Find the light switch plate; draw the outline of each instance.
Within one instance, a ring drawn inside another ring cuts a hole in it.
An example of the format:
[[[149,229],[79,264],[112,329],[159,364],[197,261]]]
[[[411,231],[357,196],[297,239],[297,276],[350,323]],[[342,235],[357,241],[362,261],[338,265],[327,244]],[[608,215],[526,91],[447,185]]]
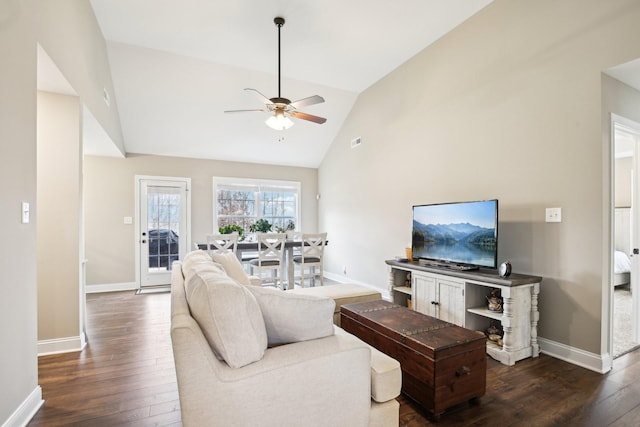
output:
[[[546,222],[562,222],[562,215],[561,208],[546,208]]]
[[[28,202],[22,202],[21,217],[21,222],[24,224],[28,224],[30,221],[30,207]]]
[[[123,222],[125,225],[129,225],[133,224],[133,220],[132,217],[130,217],[126,216],[125,218],[124,216]]]

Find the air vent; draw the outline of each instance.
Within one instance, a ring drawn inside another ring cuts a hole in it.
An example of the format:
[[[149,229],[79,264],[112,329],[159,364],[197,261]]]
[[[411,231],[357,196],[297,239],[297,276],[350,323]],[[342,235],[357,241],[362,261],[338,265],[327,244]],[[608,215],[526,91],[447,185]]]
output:
[[[357,137],[351,141],[351,148],[354,148],[360,146],[362,142],[361,139],[361,137]]]

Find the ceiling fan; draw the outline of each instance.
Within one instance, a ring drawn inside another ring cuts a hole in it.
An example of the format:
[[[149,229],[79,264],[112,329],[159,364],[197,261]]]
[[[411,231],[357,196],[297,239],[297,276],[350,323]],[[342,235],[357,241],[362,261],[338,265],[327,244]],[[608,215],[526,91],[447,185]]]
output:
[[[245,88],[244,90],[253,92],[265,105],[265,109],[231,110],[226,110],[225,113],[248,112],[269,112],[274,114],[265,122],[268,126],[276,130],[284,130],[290,128],[294,123],[289,117],[310,121],[316,123],[321,124],[326,122],[326,118],[321,117],[305,113],[298,110],[303,107],[318,104],[324,102],[324,98],[318,95],[315,95],[292,102],[289,99],[281,97],[281,75],[280,71],[281,67],[280,50],[280,30],[286,21],[281,17],[275,17],[274,22],[278,29],[278,97],[268,98],[257,90],[250,88]]]

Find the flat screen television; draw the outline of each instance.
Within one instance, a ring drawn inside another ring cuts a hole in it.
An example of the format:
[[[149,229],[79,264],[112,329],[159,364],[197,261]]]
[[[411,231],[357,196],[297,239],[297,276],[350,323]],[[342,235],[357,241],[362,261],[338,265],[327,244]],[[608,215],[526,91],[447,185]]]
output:
[[[439,266],[463,269],[475,269],[481,267],[496,269],[497,265],[498,219],[498,200],[485,200],[463,202],[417,205],[413,206],[412,247],[412,255],[414,259],[425,260]]]

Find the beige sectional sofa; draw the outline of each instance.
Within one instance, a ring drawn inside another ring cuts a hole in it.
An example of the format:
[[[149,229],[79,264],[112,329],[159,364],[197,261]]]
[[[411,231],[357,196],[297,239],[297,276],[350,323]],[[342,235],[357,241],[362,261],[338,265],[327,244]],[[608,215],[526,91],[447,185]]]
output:
[[[183,422],[183,426],[286,426],[295,425],[335,427],[342,426],[398,426],[399,405],[395,398],[400,394],[401,372],[397,361],[379,352],[333,324],[335,300],[297,291],[293,293],[241,283],[243,279],[236,280],[227,273],[237,274],[236,266],[216,263],[203,251],[195,251],[173,265],[171,289],[171,334]]]

